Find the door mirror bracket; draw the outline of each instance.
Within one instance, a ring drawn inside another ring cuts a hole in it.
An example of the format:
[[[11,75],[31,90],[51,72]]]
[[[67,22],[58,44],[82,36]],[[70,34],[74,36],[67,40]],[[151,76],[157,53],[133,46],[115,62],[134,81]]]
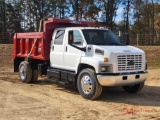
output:
[[[76,46],[72,44],[70,44],[71,46],[75,48],[84,52],[86,52],[86,47],[81,48],[81,47]]]

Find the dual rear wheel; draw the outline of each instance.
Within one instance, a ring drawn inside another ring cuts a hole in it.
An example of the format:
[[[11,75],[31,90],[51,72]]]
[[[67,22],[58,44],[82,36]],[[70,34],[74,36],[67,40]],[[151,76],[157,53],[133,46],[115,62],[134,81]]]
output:
[[[35,83],[37,81],[38,77],[38,70],[33,70],[30,65],[29,62],[25,61],[22,61],[19,66],[19,76],[21,81],[25,83]]]

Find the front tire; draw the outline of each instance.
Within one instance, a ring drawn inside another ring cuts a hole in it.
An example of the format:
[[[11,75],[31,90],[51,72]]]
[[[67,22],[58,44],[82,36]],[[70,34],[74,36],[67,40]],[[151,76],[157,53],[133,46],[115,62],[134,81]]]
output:
[[[139,83],[141,84],[137,84],[125,86],[122,87],[126,92],[131,93],[137,93],[138,92],[143,88],[144,84],[145,83]]]
[[[20,63],[19,68],[19,75],[20,79],[22,82],[27,83],[31,82],[32,78],[32,70],[30,64],[28,63],[30,62],[24,61]]]
[[[95,74],[95,71],[91,69],[87,68],[89,69],[85,69],[80,72],[78,76],[77,84],[78,90],[82,97],[86,99],[90,99],[92,100],[97,98],[101,95],[102,91],[102,87],[97,80],[97,78]]]

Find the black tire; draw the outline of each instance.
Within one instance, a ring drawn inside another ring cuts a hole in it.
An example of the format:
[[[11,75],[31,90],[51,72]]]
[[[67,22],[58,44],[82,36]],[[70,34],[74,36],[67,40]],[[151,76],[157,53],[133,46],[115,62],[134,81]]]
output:
[[[99,83],[95,74],[95,71],[91,69],[88,68],[83,70],[79,73],[77,81],[77,84],[78,90],[80,94],[83,98],[93,100],[97,98],[101,95],[102,91],[102,87]]]
[[[130,93],[137,93],[138,92],[143,88],[144,84],[145,83],[139,83],[141,84],[130,85],[121,87],[127,92]]]
[[[32,70],[29,63],[26,61],[24,61],[20,63],[19,68],[19,76],[21,81],[25,83],[27,83],[31,82],[32,78]]]
[[[36,83],[38,79],[38,70],[32,70],[32,76],[31,81],[32,83]]]

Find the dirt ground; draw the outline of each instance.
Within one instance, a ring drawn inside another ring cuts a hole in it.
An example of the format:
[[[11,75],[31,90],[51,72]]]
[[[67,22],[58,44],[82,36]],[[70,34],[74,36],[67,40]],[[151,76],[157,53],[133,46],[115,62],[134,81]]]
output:
[[[48,81],[43,78],[39,78],[39,82],[35,84],[27,84],[21,83],[17,74],[12,73],[12,70],[9,69],[4,72],[1,68],[0,77],[0,120],[50,120],[48,119],[55,120],[112,120],[110,119],[117,120],[129,119],[150,120],[148,119],[156,120],[160,120],[160,69],[152,69],[148,70],[149,76],[142,91],[136,94],[130,94],[123,91],[121,87],[111,88],[104,88],[101,97],[98,99],[93,101],[84,99],[80,96],[77,90],[70,87],[59,86]]]

